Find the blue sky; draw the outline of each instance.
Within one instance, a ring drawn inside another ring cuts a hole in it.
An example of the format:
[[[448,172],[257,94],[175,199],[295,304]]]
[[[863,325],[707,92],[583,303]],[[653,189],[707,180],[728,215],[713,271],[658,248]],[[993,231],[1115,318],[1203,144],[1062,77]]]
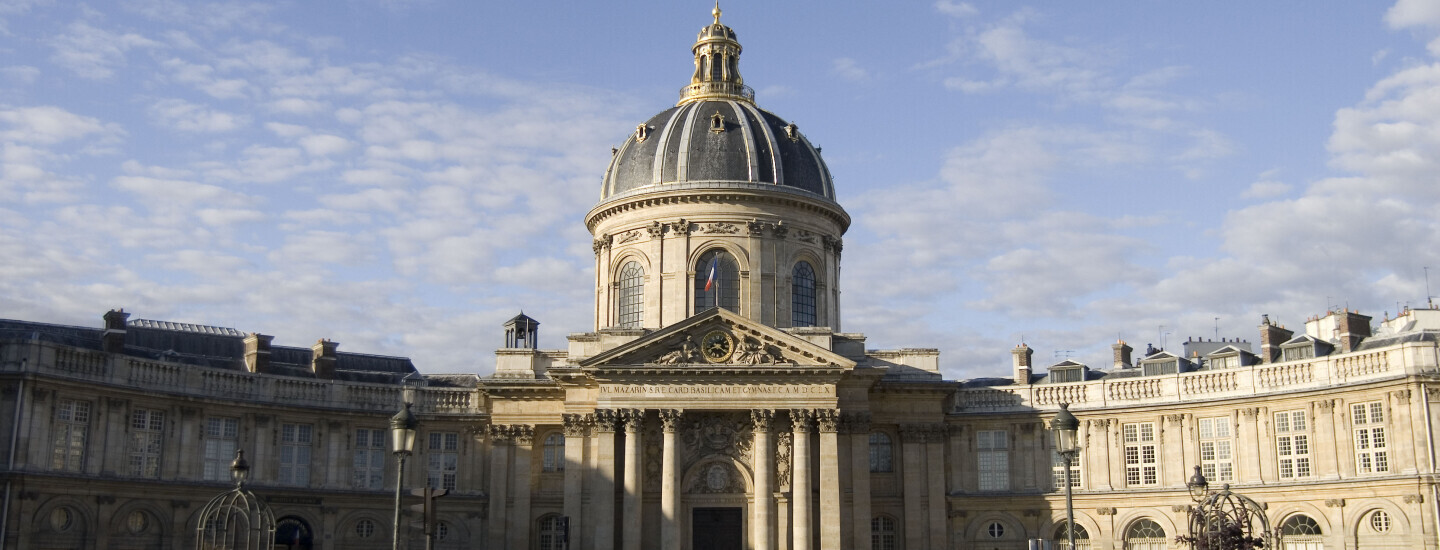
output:
[[[842,282],[843,331],[868,333],[871,348],[936,347],[949,377],[1008,374],[1009,348],[1024,340],[1044,365],[1066,356],[1103,368],[1117,336],[1140,347],[1216,335],[1254,340],[1261,313],[1293,327],[1333,306],[1350,307],[1378,317],[1426,301],[1425,267],[1435,267],[1440,289],[1440,185],[1440,4],[1415,0],[1395,3],[968,3],[945,0],[935,3],[725,2],[723,18],[745,46],[740,68],[761,106],[795,123],[825,152],[843,204],[856,220],[846,238]],[[202,323],[276,335],[278,344],[303,346],[323,336],[349,351],[411,356],[424,372],[491,372],[503,321],[521,310],[540,320],[543,347],[563,348],[565,334],[589,330],[593,255],[580,217],[595,202],[609,152],[637,122],[672,105],[691,72],[690,46],[712,7],[705,2],[595,3],[384,1],[257,3],[142,0],[96,3],[0,0],[0,317],[96,326],[104,310],[123,306],[136,317]]]

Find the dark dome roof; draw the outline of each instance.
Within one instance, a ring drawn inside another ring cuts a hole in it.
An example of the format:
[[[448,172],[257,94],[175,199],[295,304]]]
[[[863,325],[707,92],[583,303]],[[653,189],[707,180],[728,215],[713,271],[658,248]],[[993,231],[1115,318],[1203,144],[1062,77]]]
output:
[[[639,127],[616,152],[604,180],[602,200],[622,195],[685,188],[754,188],[804,192],[835,201],[834,189],[829,172],[819,153],[792,124],[739,98],[688,101],[656,115]]]
[[[797,126],[755,106],[752,88],[745,85],[737,63],[742,49],[733,30],[721,23],[718,4],[712,12],[714,22],[702,28],[692,49],[695,69],[690,84],[680,89],[680,103],[637,126],[633,134],[616,151],[603,182],[602,201],[632,194],[687,189],[758,189],[796,193],[836,201],[830,174],[819,153],[798,130]]]

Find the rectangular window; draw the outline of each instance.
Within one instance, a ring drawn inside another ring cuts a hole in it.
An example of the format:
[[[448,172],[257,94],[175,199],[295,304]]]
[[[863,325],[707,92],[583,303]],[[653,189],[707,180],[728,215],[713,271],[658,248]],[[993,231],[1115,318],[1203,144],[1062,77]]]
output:
[[[1008,432],[1004,430],[977,431],[977,462],[979,486],[980,491],[1000,491],[1009,489],[1008,442]]]
[[[1142,364],[1142,375],[1147,376],[1151,376],[1165,374],[1173,374],[1177,373],[1178,365],[1178,360],[1163,361]]]
[[[131,416],[131,430],[129,446],[130,475],[135,477],[158,478],[161,452],[163,445],[163,434],[165,422],[165,412],[160,410],[134,409]]]
[[[230,481],[229,466],[234,459],[238,443],[239,418],[213,417],[206,419],[203,465],[203,479],[209,481]]]
[[[1232,355],[1230,356],[1218,357],[1211,359],[1211,367],[1215,369],[1221,369],[1232,368],[1240,366],[1239,357],[1238,355]]]
[[[384,489],[383,480],[386,461],[386,430],[361,428],[356,430],[353,460],[353,484],[355,488],[364,489]]]
[[[454,490],[456,486],[456,475],[458,467],[458,448],[459,434],[454,432],[431,432],[428,437],[428,473],[430,486],[434,488]]]
[[[1305,346],[1286,348],[1282,349],[1283,361],[1292,361],[1296,360],[1309,359],[1314,357],[1314,350],[1313,345],[1305,345]]]
[[[1122,426],[1125,449],[1126,477],[1128,486],[1145,486],[1158,484],[1158,464],[1155,423],[1130,423]]]
[[[1204,418],[1199,420],[1199,440],[1200,460],[1203,475],[1209,480],[1223,482],[1234,482],[1234,474],[1232,444],[1232,432],[1230,419],[1226,417]]]
[[[1302,410],[1278,412],[1275,416],[1275,424],[1279,477],[1283,479],[1307,478],[1312,475],[1306,413]]]
[[[84,454],[91,412],[91,403],[86,401],[68,400],[59,400],[57,405],[53,435],[52,469],[68,471],[82,471],[84,464]]]
[[[1064,383],[1079,382],[1083,381],[1083,370],[1080,368],[1051,368],[1049,372],[1050,374],[1050,382],[1055,383]]]
[[[1063,456],[1057,452],[1052,452],[1053,463],[1052,468],[1054,476],[1054,487],[1058,490],[1063,490],[1065,486],[1065,469]],[[1071,487],[1077,489],[1081,487],[1080,467],[1081,459],[1078,453],[1072,460],[1070,468],[1070,483]]]
[[[1352,404],[1352,423],[1354,430],[1354,441],[1356,456],[1357,474],[1385,473],[1389,471],[1388,458],[1388,441],[1386,435],[1384,407],[1382,402],[1373,402]]]
[[[281,425],[280,465],[278,483],[286,485],[305,486],[309,485],[309,477],[313,432],[313,426],[308,424],[292,424],[286,423]]]

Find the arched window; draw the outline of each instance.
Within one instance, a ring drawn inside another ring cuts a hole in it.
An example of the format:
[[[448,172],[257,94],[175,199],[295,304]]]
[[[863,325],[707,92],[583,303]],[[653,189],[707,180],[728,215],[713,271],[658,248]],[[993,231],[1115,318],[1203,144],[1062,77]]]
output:
[[[897,533],[896,532],[896,521],[888,516],[877,516],[872,519],[871,531],[872,541],[871,546],[872,550],[894,550],[896,546]]]
[[[872,432],[869,436],[869,465],[871,473],[888,473],[893,471],[892,460],[893,455],[891,438],[885,432]]]
[[[695,288],[695,312],[698,313],[712,308],[719,307],[738,312],[739,298],[739,287],[738,266],[734,258],[725,250],[713,249],[701,255],[696,265]]]
[[[1283,550],[1320,550],[1324,549],[1322,529],[1313,518],[1302,514],[1297,514],[1285,519],[1280,528],[1280,532]]]
[[[1069,550],[1069,540],[1067,528],[1068,523],[1061,523],[1056,528],[1052,537],[1054,550]],[[1088,533],[1083,525],[1075,524],[1074,535],[1076,548],[1073,550],[1090,550],[1090,543]]]
[[[643,320],[643,289],[644,269],[637,261],[629,261],[622,266],[617,282],[618,286],[616,301],[617,309],[617,326],[624,328],[641,328]]]
[[[816,296],[815,273],[809,262],[801,261],[795,265],[792,274],[792,326],[799,327],[816,326]]]
[[[1124,546],[1125,550],[1165,550],[1169,542],[1163,528],[1153,520],[1147,519],[1140,519],[1131,524],[1125,533]]]
[[[559,472],[564,470],[565,439],[563,435],[559,433],[552,433],[544,439],[543,447],[542,472]]]
[[[539,535],[538,539],[539,545],[538,550],[565,550],[565,542],[562,535],[559,515],[551,514],[540,518],[539,523]]]

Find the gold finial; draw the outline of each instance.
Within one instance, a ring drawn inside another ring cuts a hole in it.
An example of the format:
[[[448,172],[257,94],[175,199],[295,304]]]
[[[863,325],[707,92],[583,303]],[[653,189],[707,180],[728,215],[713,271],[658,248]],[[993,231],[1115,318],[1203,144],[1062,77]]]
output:
[[[719,25],[720,17],[722,13],[720,9],[718,0],[716,0],[715,6],[712,12],[714,19],[714,24]]]

